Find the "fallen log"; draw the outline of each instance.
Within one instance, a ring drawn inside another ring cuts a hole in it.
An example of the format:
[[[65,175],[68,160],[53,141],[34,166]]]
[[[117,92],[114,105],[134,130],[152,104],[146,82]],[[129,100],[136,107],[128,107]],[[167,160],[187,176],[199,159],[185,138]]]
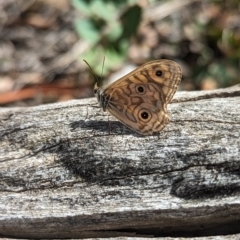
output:
[[[72,238],[138,236],[160,237],[164,236],[181,237],[230,235],[237,237],[240,231],[240,85],[230,88],[211,91],[191,92],[178,92],[168,108],[172,120],[159,135],[141,136],[125,127],[99,108],[96,99],[77,100],[28,108],[0,108],[0,236],[20,238]]]

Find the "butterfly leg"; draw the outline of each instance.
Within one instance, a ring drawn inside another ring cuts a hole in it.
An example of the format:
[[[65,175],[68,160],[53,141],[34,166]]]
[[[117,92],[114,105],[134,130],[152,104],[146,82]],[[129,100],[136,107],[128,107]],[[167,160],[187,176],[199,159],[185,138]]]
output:
[[[109,119],[109,113],[108,115],[108,122],[109,132],[109,136],[111,133],[111,125]]]

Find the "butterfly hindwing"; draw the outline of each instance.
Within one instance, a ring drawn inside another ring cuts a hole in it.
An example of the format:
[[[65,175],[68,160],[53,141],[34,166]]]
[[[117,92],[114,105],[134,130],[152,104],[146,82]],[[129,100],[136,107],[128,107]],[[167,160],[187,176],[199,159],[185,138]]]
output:
[[[108,86],[103,92],[103,96],[107,99],[106,108],[109,112],[124,124],[135,131],[141,134],[146,135],[161,131],[169,121],[169,118],[167,110],[167,105],[171,100],[181,80],[181,67],[176,63],[169,60],[157,60],[145,64]]]

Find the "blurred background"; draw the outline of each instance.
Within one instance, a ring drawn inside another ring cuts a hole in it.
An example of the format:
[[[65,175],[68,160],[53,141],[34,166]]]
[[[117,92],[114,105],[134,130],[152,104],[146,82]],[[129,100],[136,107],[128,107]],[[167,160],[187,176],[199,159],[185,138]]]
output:
[[[208,90],[227,87],[240,83],[240,0],[230,0],[226,1],[216,0],[120,0],[26,0],[0,0],[0,106],[4,107],[23,106],[31,106],[48,103],[84,98],[93,96],[94,77],[89,74],[89,69],[83,61],[84,58],[93,69],[96,75],[103,79],[103,85],[107,84],[105,80],[114,80],[146,62],[151,60],[164,58],[174,60],[182,66],[183,72],[183,79],[178,90]],[[105,60],[103,74],[102,69],[104,56]]]

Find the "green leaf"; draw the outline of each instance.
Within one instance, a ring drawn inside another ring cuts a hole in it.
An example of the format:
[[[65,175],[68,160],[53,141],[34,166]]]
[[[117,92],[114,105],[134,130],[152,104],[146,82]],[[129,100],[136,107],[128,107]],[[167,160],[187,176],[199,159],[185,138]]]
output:
[[[115,16],[116,16],[118,11],[119,11],[114,5],[112,2],[101,1],[99,0],[93,0],[91,6],[92,13],[96,16],[101,19],[103,19],[108,22],[112,22],[113,21]]]
[[[120,23],[116,21],[116,22],[114,21],[109,27],[108,32],[107,30],[106,36],[108,40],[113,41],[117,40],[122,35],[123,31],[123,27]]]
[[[93,69],[95,74],[101,77],[102,73],[102,65],[104,57],[105,57],[105,62],[103,72],[103,76],[107,75],[110,72],[120,67],[126,58],[126,53],[116,51],[115,49],[110,47],[106,49],[101,46],[96,46],[88,51],[81,55],[80,58],[81,62],[84,59],[88,62]]]
[[[94,26],[94,22],[89,19],[80,19],[76,21],[75,26],[76,30],[80,37],[81,37],[85,40],[93,45],[97,43],[99,41],[100,37],[100,35],[98,29]]]
[[[84,53],[79,57],[81,61],[84,59],[87,61],[92,68],[95,74],[99,76],[101,76],[102,75],[102,65],[105,54],[104,55],[104,50],[102,46],[99,45],[95,47],[90,49],[86,52]],[[103,70],[103,72],[107,72],[105,67]]]
[[[72,4],[77,10],[86,15],[90,15],[91,14],[90,3],[89,1],[83,0],[72,0]]]
[[[121,66],[126,58],[126,54],[119,52],[112,48],[113,49],[107,49],[105,52],[105,59],[106,57],[105,64],[106,70],[109,71],[115,70]]]
[[[125,38],[129,38],[137,32],[137,29],[140,23],[142,14],[142,10],[139,6],[135,5],[127,9],[124,14],[123,14],[121,18],[122,24],[124,26],[124,30],[123,37]]]

